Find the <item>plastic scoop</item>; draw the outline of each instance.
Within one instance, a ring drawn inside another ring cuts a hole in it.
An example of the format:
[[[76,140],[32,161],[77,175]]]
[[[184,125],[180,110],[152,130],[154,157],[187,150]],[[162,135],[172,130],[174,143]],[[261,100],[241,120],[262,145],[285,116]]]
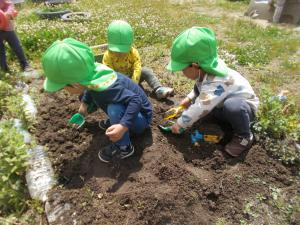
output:
[[[172,132],[171,125],[169,126],[158,125],[158,128],[163,132],[165,133],[169,133],[176,134]],[[185,130],[184,128],[180,128],[179,133],[179,134],[183,134]],[[175,122],[171,123],[174,124],[174,123]]]
[[[74,114],[69,120],[70,125],[71,124],[75,124],[77,126],[77,130],[78,129],[84,125],[85,121],[85,120],[84,116],[79,113]]]
[[[167,120],[177,117],[178,114],[182,112],[185,108],[185,107],[181,105],[170,109],[166,112],[165,111],[165,115],[164,120]]]

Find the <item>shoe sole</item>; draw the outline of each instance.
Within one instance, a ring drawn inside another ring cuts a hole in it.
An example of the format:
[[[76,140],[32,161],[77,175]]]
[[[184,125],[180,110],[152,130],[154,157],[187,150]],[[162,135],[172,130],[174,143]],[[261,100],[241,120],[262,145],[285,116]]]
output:
[[[102,158],[100,152],[101,154],[100,150],[98,153],[98,157],[100,160],[101,161],[106,163],[110,163],[111,161],[106,160]]]
[[[111,161],[106,160],[101,157],[101,153],[99,150],[98,155],[98,159],[99,157],[100,161],[107,163],[110,163]],[[134,154],[135,151],[133,147],[133,151],[131,152],[129,152],[131,153],[125,156],[121,157],[121,159],[124,159],[129,157]]]
[[[172,90],[168,92],[164,95],[159,97],[159,96],[156,95],[157,99],[159,99],[159,100],[167,98],[174,93],[174,89],[172,89]]]
[[[133,151],[128,154],[128,155],[121,157],[121,159],[124,159],[129,157],[134,154],[135,151],[133,147]]]
[[[100,121],[98,122],[98,126],[101,130],[106,131],[107,127],[105,127],[101,126]]]
[[[226,148],[224,149],[226,153],[233,157],[238,157],[244,152],[248,150],[252,147],[253,143],[252,141],[251,145],[250,145],[239,154],[237,155],[233,154],[227,149]]]

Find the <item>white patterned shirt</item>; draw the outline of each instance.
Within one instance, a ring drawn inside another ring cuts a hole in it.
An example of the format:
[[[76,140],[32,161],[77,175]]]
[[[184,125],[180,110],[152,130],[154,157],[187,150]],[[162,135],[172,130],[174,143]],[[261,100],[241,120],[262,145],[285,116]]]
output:
[[[224,77],[215,76],[206,74],[204,77],[202,82],[198,79],[195,84],[194,89],[186,96],[194,102],[189,108],[184,111],[177,121],[178,125],[184,128],[191,127],[193,124],[195,122],[206,115],[210,112],[216,107],[222,107],[225,100],[229,98],[236,97],[244,99],[250,106],[255,113],[258,109],[259,101],[247,79],[237,72],[229,68],[228,69],[228,75]]]

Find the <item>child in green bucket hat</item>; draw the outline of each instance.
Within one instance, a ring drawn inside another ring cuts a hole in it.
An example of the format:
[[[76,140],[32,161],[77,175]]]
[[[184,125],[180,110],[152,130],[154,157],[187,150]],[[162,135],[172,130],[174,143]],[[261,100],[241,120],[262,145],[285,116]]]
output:
[[[93,54],[91,49],[83,43],[71,38],[67,38],[62,41],[56,41],[47,49],[42,58],[42,65],[44,72],[46,78],[44,82],[44,89],[49,92],[55,92],[63,89],[72,94],[78,95],[82,94],[80,106],[78,112],[82,119],[87,113],[88,106],[92,104],[101,109],[108,115],[109,119],[103,126],[106,135],[112,142],[112,144],[101,149],[98,155],[100,160],[104,162],[111,162],[114,156],[118,156],[122,159],[129,157],[134,153],[134,148],[129,138],[130,133],[142,133],[145,129],[149,127],[152,117],[152,106],[143,90],[129,78],[121,74],[114,71],[106,66],[99,63],[95,63]]]
[[[179,133],[181,128],[188,128],[195,122],[210,113],[218,119],[231,125],[234,135],[232,139],[225,147],[225,151],[234,157],[238,156],[252,145],[253,141],[253,135],[250,129],[250,124],[253,120],[259,104],[259,100],[255,94],[249,82],[239,73],[227,67],[225,63],[218,57],[217,48],[217,42],[214,33],[211,29],[203,27],[192,27],[179,34],[173,42],[171,52],[171,59],[166,69],[173,71],[182,71],[184,76],[195,81],[194,89],[181,101],[180,106],[170,109],[167,114],[173,113],[183,109],[182,115],[178,118],[176,123],[171,128],[173,133]]]
[[[173,93],[173,89],[168,87],[163,87],[151,69],[143,67],[141,67],[141,60],[137,49],[133,47],[133,42],[134,36],[132,27],[126,22],[121,20],[117,20],[110,23],[107,31],[108,39],[108,50],[104,54],[102,63],[117,71],[126,75],[130,77],[135,83],[140,84],[145,80],[155,93],[158,99],[166,98]]]

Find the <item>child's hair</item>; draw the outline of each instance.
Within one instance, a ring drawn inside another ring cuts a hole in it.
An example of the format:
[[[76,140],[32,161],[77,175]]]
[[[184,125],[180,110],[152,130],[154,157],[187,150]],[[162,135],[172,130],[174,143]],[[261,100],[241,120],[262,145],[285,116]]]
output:
[[[108,27],[107,33],[108,39],[108,49],[111,51],[116,52],[120,52],[125,53],[129,52],[133,44],[133,42],[134,36],[132,27],[125,21],[120,20],[116,20],[111,23]]]

